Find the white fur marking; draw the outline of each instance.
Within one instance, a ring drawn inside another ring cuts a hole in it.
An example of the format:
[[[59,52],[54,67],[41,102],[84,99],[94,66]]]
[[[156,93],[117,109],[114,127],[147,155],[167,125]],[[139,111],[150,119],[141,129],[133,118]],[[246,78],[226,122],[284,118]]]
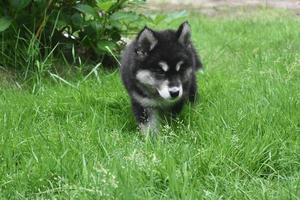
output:
[[[172,87],[168,89],[170,90],[168,91],[173,92],[177,92],[181,89],[178,87]]]
[[[181,66],[184,62],[183,61],[179,61],[176,66],[176,71],[179,71]]]
[[[136,75],[137,80],[142,83],[145,84],[153,86],[155,83],[155,81],[153,77],[152,78],[152,73],[148,70],[139,70]]]
[[[169,67],[167,63],[162,61],[158,63],[163,70],[164,72],[165,70],[165,72],[169,70]]]
[[[169,88],[169,81],[167,80],[163,82],[162,83],[158,89],[159,94],[162,98],[166,99],[170,99]]]

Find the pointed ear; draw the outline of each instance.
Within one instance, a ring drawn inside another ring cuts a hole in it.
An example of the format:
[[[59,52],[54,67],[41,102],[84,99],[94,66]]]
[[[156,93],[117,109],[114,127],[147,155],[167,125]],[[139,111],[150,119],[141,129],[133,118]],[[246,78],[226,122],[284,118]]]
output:
[[[186,21],[180,25],[177,31],[177,35],[178,39],[179,42],[184,45],[188,45],[190,41],[191,35],[191,31],[189,23]]]
[[[157,44],[158,41],[157,40],[154,34],[153,30],[149,29],[148,27],[144,27],[144,29],[138,34],[137,41],[140,48],[142,48],[143,51],[148,52],[152,50]]]

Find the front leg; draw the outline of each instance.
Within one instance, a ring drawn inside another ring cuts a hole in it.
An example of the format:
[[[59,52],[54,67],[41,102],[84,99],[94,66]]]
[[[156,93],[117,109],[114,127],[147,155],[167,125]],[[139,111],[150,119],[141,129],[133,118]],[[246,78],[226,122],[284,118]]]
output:
[[[132,102],[132,106],[133,112],[138,123],[140,129],[143,134],[148,135],[149,133],[153,133],[157,132],[158,127],[158,120],[156,110],[155,110],[152,108],[148,107],[144,107],[139,103],[133,100]]]

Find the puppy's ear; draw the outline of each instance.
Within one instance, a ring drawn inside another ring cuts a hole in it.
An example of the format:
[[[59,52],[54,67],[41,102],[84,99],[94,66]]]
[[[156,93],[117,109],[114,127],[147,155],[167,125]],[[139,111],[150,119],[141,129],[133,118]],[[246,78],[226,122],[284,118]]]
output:
[[[143,51],[148,52],[154,49],[154,48],[157,44],[158,40],[156,38],[154,34],[154,31],[148,28],[149,27],[144,27],[144,29],[138,34],[137,41],[139,46]]]
[[[191,33],[191,29],[189,23],[186,21],[180,25],[178,29],[176,35],[177,33],[178,40],[181,44],[186,45],[188,45],[190,43]]]

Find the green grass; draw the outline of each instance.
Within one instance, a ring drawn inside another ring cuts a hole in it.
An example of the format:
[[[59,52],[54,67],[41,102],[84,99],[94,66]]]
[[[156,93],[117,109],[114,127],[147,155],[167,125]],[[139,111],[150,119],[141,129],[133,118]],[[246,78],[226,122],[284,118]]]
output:
[[[99,80],[93,75],[83,82],[83,77],[69,80],[76,88],[61,82],[45,81],[35,90],[28,86],[22,89],[2,85],[0,96],[0,199],[131,199],[300,199],[300,19],[286,12],[263,10],[250,15],[245,14],[238,17],[210,18],[192,14],[189,20],[193,29],[193,39],[202,56],[206,69],[204,74],[198,74],[201,98],[198,104],[193,107],[186,106],[181,116],[175,121],[168,124],[163,122],[161,133],[154,139],[139,136],[130,108],[128,98],[121,83],[118,72],[112,73],[99,71]]]

